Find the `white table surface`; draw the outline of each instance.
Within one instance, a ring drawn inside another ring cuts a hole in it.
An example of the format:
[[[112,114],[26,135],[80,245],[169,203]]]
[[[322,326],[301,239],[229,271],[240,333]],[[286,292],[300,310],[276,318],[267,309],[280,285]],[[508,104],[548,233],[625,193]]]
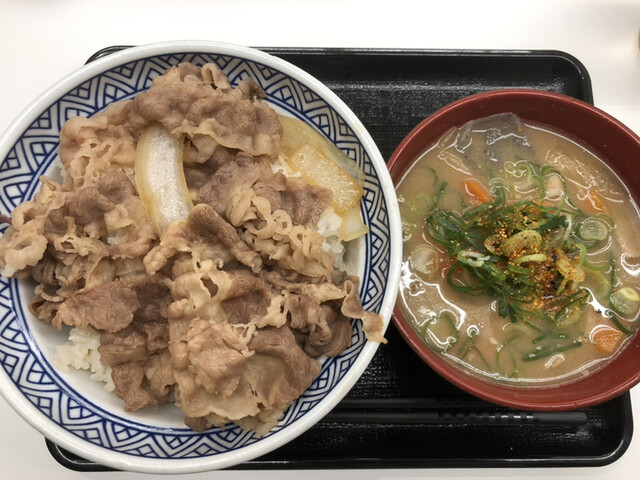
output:
[[[640,133],[640,0],[577,0],[499,1],[319,0],[210,0],[194,1],[158,0],[115,0],[98,2],[83,0],[0,0],[0,131],[4,131],[15,117],[48,86],[82,65],[91,54],[105,46],[185,39],[214,40],[253,46],[348,47],[381,48],[561,50],[575,56],[585,65],[591,76],[595,104]],[[638,478],[636,460],[640,455],[640,438],[635,436],[626,454],[609,466],[584,468],[371,470],[274,471],[256,472],[226,471],[182,476],[188,478],[238,479],[256,475],[263,479],[317,479],[329,477],[336,479],[467,479],[494,478],[522,479],[571,478],[625,479]],[[135,480],[150,476],[136,473],[82,473],[69,471],[58,464],[48,453],[42,436],[30,427],[0,397],[0,476],[5,479],[94,479],[115,478]],[[635,422],[640,424],[640,386],[631,391]]]

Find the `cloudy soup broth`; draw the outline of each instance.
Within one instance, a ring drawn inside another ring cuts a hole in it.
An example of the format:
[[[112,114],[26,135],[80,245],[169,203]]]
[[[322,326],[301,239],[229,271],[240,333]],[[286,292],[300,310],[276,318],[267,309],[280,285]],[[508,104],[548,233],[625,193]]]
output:
[[[525,123],[513,114],[501,114],[474,121],[448,132],[418,159],[397,186],[403,225],[404,247],[399,307],[431,348],[471,372],[518,385],[535,385],[570,381],[593,370],[620,350],[635,331],[640,307],[640,242],[636,242],[640,223],[637,206],[620,180],[600,159],[576,143],[544,127]]]

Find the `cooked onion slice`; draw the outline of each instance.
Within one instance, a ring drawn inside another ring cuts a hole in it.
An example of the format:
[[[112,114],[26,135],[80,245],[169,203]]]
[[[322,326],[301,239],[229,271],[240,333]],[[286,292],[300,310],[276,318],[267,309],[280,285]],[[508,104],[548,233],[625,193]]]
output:
[[[369,230],[367,226],[363,223],[359,208],[357,206],[341,214],[342,221],[339,232],[339,239],[346,242],[352,240],[368,233]]]
[[[312,185],[317,185],[330,190],[333,195],[332,205],[339,214],[349,210],[358,205],[363,194],[363,188],[346,172],[338,165],[321,151],[309,144],[302,144],[289,159],[289,163],[293,168],[301,173],[303,178]]]
[[[333,195],[332,207],[342,219],[339,235],[342,241],[349,241],[368,233],[368,227],[363,223],[360,211],[360,202],[364,193],[365,174],[354,161],[335,145],[311,126],[300,120],[291,117],[280,115],[279,119],[283,129],[281,151],[287,160],[292,169],[300,173],[307,182],[329,189]]]
[[[135,169],[135,180],[138,193],[142,200],[149,219],[157,233],[161,235],[165,228],[174,221],[186,218],[193,206],[189,194],[183,170],[183,160],[185,152],[184,139],[174,137],[160,123],[151,123],[141,134],[137,147]]]
[[[350,176],[360,185],[364,185],[365,181],[365,175],[363,170],[359,168],[355,161],[349,157],[333,143],[305,122],[292,117],[280,115],[279,119],[283,129],[283,135],[281,147],[282,153],[287,157],[291,157],[298,148],[303,144],[311,145],[328,157]]]
[[[313,185],[317,185],[330,190],[333,196],[332,205],[336,212],[342,219],[342,223],[339,234],[341,241],[349,241],[367,233],[368,229],[362,220],[360,213],[360,202],[364,192],[363,188],[344,170],[329,157],[317,148],[309,144],[302,144],[288,159],[289,164],[294,170],[298,171],[307,182]]]

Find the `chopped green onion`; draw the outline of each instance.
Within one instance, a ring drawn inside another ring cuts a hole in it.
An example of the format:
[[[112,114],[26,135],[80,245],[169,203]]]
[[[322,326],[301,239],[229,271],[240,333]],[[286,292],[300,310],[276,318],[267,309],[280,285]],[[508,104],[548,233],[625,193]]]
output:
[[[556,328],[564,329],[574,324],[579,320],[581,313],[581,309],[579,308],[569,306],[565,308],[557,315],[555,324]]]
[[[608,279],[601,271],[595,270],[588,270],[588,273],[594,277],[598,282],[599,286],[599,290],[596,296],[599,299],[608,299],[612,292],[612,288],[613,288]]]
[[[478,252],[472,251],[462,251],[457,254],[457,259],[462,262],[470,266],[475,267],[481,267],[484,263],[486,261],[490,259],[490,256],[483,255]]]
[[[613,253],[610,249],[609,255],[610,273],[610,283],[613,289],[617,286],[617,275]]]
[[[609,234],[609,228],[605,222],[594,217],[588,217],[577,224],[576,234],[579,238],[586,241],[593,241],[597,242],[605,240]]]
[[[542,237],[538,231],[534,230],[523,230],[516,233],[511,236],[502,244],[501,249],[502,253],[509,257],[512,257],[520,253],[537,249],[542,245]]]
[[[609,263],[595,264],[585,259],[583,262],[583,266],[587,269],[592,272],[605,272],[610,268],[610,264]]]
[[[480,359],[483,364],[485,371],[491,371],[492,369],[488,362],[482,353],[477,347],[475,344],[471,344],[464,352],[462,356],[461,355],[461,360],[464,360],[467,355],[468,354],[472,351],[474,351]]]
[[[577,341],[572,343],[561,346],[551,347],[552,346],[541,347],[537,347],[534,351],[527,354],[522,357],[522,361],[528,362],[551,356],[555,354],[564,352],[582,346],[582,341]]]
[[[627,335],[631,335],[631,330],[625,326],[615,312],[608,310],[605,314],[620,331]]]
[[[426,324],[424,336],[426,342],[435,350],[441,353],[445,353],[453,347],[458,342],[459,334],[453,315],[445,311],[436,316],[432,317]]]
[[[535,344],[539,343],[540,342],[546,338],[548,337],[547,333],[544,333],[540,335],[532,340],[532,343]]]
[[[522,275],[528,275],[531,273],[530,269],[529,269],[525,267],[521,267],[516,265],[508,264],[506,267],[508,271],[514,273]]]
[[[615,223],[612,217],[606,213],[600,212],[595,216],[599,219],[603,221],[608,225],[609,229],[614,229],[615,227]]]
[[[499,190],[492,201],[468,209],[461,213],[436,207],[425,219],[425,233],[436,243],[444,247],[451,258],[456,260],[446,273],[446,279],[452,289],[470,295],[487,294],[496,300],[498,314],[513,321],[527,322],[529,318],[545,321],[554,321],[552,317],[572,302],[572,295],[577,286],[579,292],[588,292],[577,285],[584,280],[585,272],[580,263],[584,261],[585,250],[575,242],[566,242],[571,229],[573,214],[562,209],[562,205],[548,206],[529,200],[520,200],[508,204],[503,190]],[[548,305],[556,296],[556,288],[560,294],[552,307]],[[579,258],[575,258],[575,250],[579,251]],[[581,304],[586,302],[586,297],[582,297]]]
[[[417,195],[413,203],[410,208],[412,212],[417,214],[424,215],[428,214],[432,209],[434,205],[434,201],[432,197],[425,193]]]
[[[508,332],[514,330],[525,334],[528,336],[530,336],[537,331],[532,329],[527,325],[523,323],[509,322],[502,327],[502,331]]]
[[[558,215],[551,218],[536,229],[539,233],[543,235],[548,232],[555,229],[565,227],[567,226],[567,221],[564,215]]]
[[[611,308],[622,316],[627,318],[634,317],[640,309],[640,296],[636,290],[630,287],[623,287],[613,292],[609,298]]]
[[[568,277],[564,277],[560,283],[560,284],[556,290],[556,295],[559,296],[562,294],[569,280],[569,278]]]
[[[485,239],[484,244],[485,248],[491,253],[495,255],[499,254],[500,242],[499,236],[494,234],[495,235],[491,235]]]
[[[563,241],[567,241],[571,234],[573,226],[573,215],[566,215],[566,226],[565,231],[563,237]]]
[[[496,349],[495,362],[498,370],[505,372],[509,369],[511,369],[511,373],[508,376],[512,378],[518,374],[517,364],[513,355],[509,350],[509,357],[511,361],[508,368],[502,368],[502,352],[506,346],[507,346],[513,341],[518,338],[520,338],[520,334],[514,334],[508,338]],[[507,373],[504,373],[504,376],[507,376]]]
[[[513,263],[517,265],[527,262],[536,262],[538,263],[546,261],[548,258],[546,254],[542,253],[538,253],[536,254],[524,255],[513,260]]]
[[[433,203],[433,205],[432,209],[437,207],[444,193],[447,186],[447,183],[443,181],[440,186],[437,194]]]

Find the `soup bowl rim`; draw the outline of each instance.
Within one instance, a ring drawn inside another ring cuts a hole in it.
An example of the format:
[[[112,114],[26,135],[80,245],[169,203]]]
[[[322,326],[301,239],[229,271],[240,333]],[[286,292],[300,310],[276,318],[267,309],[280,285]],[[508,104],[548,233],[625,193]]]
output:
[[[621,395],[640,382],[640,363],[632,372],[619,376],[609,375],[613,362],[619,362],[622,354],[629,356],[632,348],[640,352],[640,329],[636,329],[626,345],[603,364],[587,374],[564,382],[535,385],[523,385],[502,382],[485,375],[475,374],[449,360],[429,347],[406,318],[399,306],[401,300],[399,294],[392,317],[392,321],[403,339],[420,358],[438,374],[456,386],[475,396],[507,407],[541,411],[565,411],[599,404]],[[628,148],[640,153],[640,137],[616,118],[592,104],[561,93],[532,89],[501,89],[483,92],[467,96],[446,105],[424,119],[411,130],[396,147],[387,164],[395,185],[405,175],[422,154],[434,145],[441,136],[452,128],[461,126],[469,121],[486,117],[498,113],[512,113],[509,109],[494,110],[494,106],[512,102],[521,102],[525,105],[546,101],[550,107],[580,114],[586,118],[585,122],[598,122],[603,127],[612,129],[629,143]],[[588,147],[593,147],[580,136],[555,127],[552,121],[542,122],[536,114],[534,120],[529,119],[526,114],[515,113],[524,120],[547,126],[553,131],[562,133]],[[619,175],[619,171],[608,160],[607,153],[594,146],[591,150]],[[597,377],[602,377],[606,380],[601,387],[593,380]],[[631,195],[639,205],[640,194]]]

